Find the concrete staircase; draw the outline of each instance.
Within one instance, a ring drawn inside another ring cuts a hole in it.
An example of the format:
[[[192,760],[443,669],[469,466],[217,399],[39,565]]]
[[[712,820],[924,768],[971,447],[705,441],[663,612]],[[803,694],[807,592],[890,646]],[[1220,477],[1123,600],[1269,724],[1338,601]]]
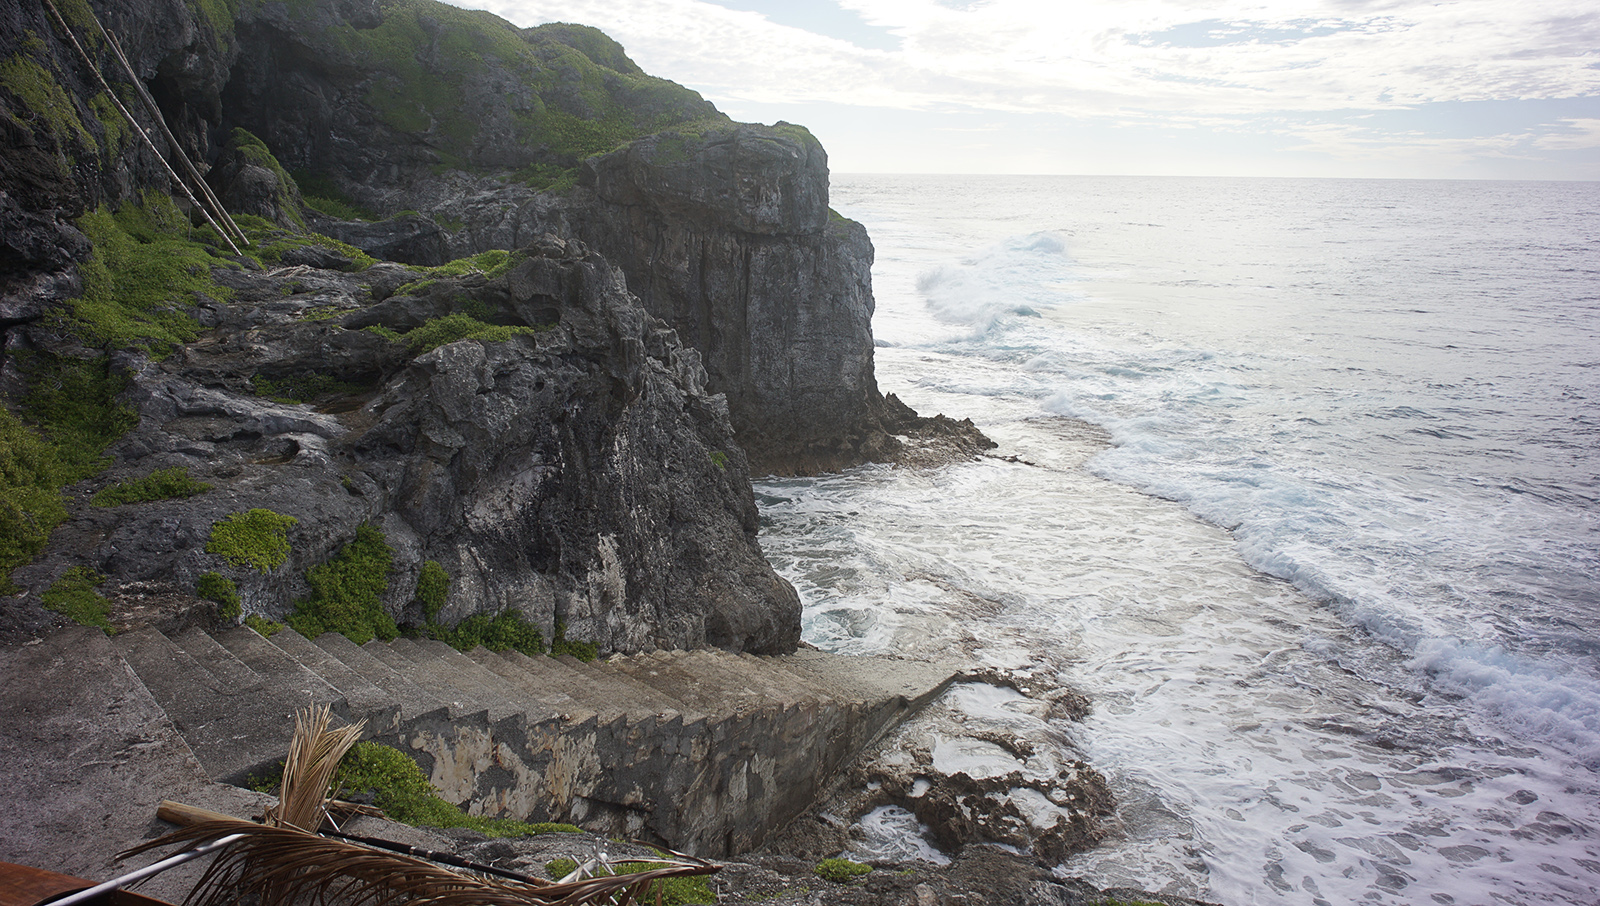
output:
[[[787,656],[761,657],[714,650],[655,652],[597,662],[477,650],[464,654],[439,641],[401,639],[358,646],[336,633],[309,640],[286,628],[268,639],[246,627],[213,634],[194,629],[169,637],[150,628],[115,636],[112,645],[169,717],[209,777],[236,783],[283,757],[296,709],[325,702],[345,721],[367,720],[367,735],[416,756],[444,797],[478,813],[540,821],[567,821],[610,836],[652,837],[689,852],[716,857],[746,850],[806,808],[837,773],[867,746],[943,691],[959,674],[953,665],[800,651]]]

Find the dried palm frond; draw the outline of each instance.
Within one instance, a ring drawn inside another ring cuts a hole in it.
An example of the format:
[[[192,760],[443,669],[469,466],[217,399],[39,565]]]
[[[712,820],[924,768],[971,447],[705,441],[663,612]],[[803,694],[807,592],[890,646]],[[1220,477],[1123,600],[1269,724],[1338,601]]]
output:
[[[222,851],[185,900],[185,906],[230,906],[246,896],[258,896],[263,906],[293,903],[326,904],[337,902],[354,906],[396,906],[413,903],[428,906],[599,906],[628,906],[645,896],[650,886],[660,879],[716,872],[719,866],[687,857],[660,860],[666,867],[629,874],[595,877],[562,884],[531,879],[526,883],[485,878],[454,871],[409,856],[375,850],[288,827],[273,827],[237,819],[218,819],[185,828],[121,854],[127,857],[165,845],[182,844],[193,847],[237,833],[243,837]]]
[[[327,705],[315,705],[296,713],[295,732],[286,758],[278,805],[267,811],[268,823],[281,827],[294,827],[310,831],[318,831],[327,815],[326,805],[333,777],[342,758],[359,739],[365,725],[365,721],[330,731],[331,711]]]

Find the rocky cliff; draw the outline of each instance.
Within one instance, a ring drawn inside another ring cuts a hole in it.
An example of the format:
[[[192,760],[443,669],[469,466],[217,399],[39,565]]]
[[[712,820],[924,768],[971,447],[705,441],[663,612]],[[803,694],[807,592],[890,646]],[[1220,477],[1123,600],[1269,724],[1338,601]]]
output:
[[[640,306],[615,268],[578,239],[524,234],[505,250],[433,272],[380,263],[306,229],[307,220],[390,237],[397,223],[435,222],[415,213],[381,225],[318,214],[267,145],[237,123],[302,137],[289,151],[324,162],[329,185],[371,185],[373,198],[426,167],[573,169],[586,148],[713,110],[690,91],[643,75],[602,34],[573,26],[520,31],[495,18],[433,3],[201,4],[60,0],[61,21],[32,2],[0,4],[5,44],[0,89],[7,164],[0,178],[4,418],[4,566],[21,597],[9,597],[0,621],[12,633],[32,632],[61,616],[119,626],[250,615],[382,635],[406,625],[449,631],[474,615],[509,617],[496,625],[523,644],[579,639],[603,652],[707,645],[762,652],[792,650],[798,638],[798,599],[761,556],[746,457],[734,441],[725,398],[708,389],[699,354]],[[196,159],[250,235],[241,255],[189,210],[165,165]],[[441,68],[460,73],[459,92],[510,78],[523,93],[477,119],[434,120],[440,109],[471,109],[462,95],[425,87]],[[170,143],[116,60],[113,35],[172,132]],[[119,103],[151,138],[147,144],[120,116]],[[391,257],[416,260],[400,242]]]
[[[586,639],[604,651],[692,645],[779,652],[797,641],[797,597],[760,556],[748,472],[805,472],[905,457],[912,436],[965,456],[987,443],[968,425],[919,417],[878,391],[872,370],[870,244],[863,229],[829,210],[825,151],[802,127],[734,125],[692,91],[645,74],[597,30],[557,23],[529,29],[430,0],[341,0],[331,3],[198,0],[0,0],[0,124],[7,164],[0,176],[0,367],[6,471],[0,563],[30,595],[7,606],[6,627],[25,632],[55,611],[114,609],[113,620],[169,619],[198,593],[237,613],[277,618],[345,608],[364,630],[512,613],[551,638]],[[389,581],[341,603],[315,570],[352,562],[369,549],[390,559]],[[263,561],[228,557],[217,530],[279,531],[289,553]],[[249,233],[230,239],[220,217],[201,218],[207,191],[218,195]],[[182,176],[191,161],[206,171],[205,186]],[[94,505],[101,491],[130,503]]]

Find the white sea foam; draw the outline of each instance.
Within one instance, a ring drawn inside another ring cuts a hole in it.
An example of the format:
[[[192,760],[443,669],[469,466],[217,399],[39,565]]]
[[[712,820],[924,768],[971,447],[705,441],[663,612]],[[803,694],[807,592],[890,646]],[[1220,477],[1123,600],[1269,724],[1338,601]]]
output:
[[[878,246],[879,380],[918,409],[971,417],[1027,464],[987,461],[927,474],[871,468],[843,476],[763,485],[764,546],[803,594],[808,638],[838,650],[960,652],[980,663],[1055,669],[1098,702],[1086,724],[1058,726],[1110,777],[1122,801],[1120,838],[1062,868],[1094,879],[1241,903],[1600,903],[1600,518],[1592,451],[1600,446],[1594,253],[1579,237],[1600,235],[1595,187],[1393,184],[1090,180],[878,180],[870,196],[836,180],[834,206],[866,222]],[[1065,416],[1104,426],[1111,449]]]

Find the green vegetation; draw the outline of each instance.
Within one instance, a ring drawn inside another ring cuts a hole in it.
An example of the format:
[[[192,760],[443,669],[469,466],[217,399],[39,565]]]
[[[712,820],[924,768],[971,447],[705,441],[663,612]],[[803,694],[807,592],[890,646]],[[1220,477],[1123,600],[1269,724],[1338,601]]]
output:
[[[28,56],[18,53],[0,61],[0,87],[15,95],[22,103],[23,107],[41,122],[64,150],[68,147],[70,138],[75,137],[82,146],[94,153],[99,153],[99,143],[84,125],[75,104],[50,71]],[[25,128],[29,125],[13,116],[14,122]]]
[[[398,628],[383,607],[382,596],[388,585],[393,553],[380,529],[370,524],[357,527],[356,537],[329,561],[314,567],[306,575],[312,591],[308,598],[298,601],[287,621],[289,626],[311,640],[324,632],[339,632],[359,645],[376,637],[388,641],[398,636]]]
[[[102,471],[110,463],[103,450],[138,422],[135,413],[117,399],[127,380],[112,372],[108,358],[85,360],[39,352],[17,355],[14,359],[30,386],[21,409],[29,424],[0,408],[0,587],[9,587],[9,572],[42,551],[52,530],[68,517],[61,488]]]
[[[550,651],[551,656],[569,655],[581,661],[591,662],[598,658],[598,647],[594,642],[574,641],[566,638],[566,622],[558,617],[554,622],[554,637],[551,642]]]
[[[569,824],[553,823],[530,823],[509,819],[494,819],[466,814],[441,798],[414,761],[398,749],[366,741],[357,743],[342,761],[333,783],[341,795],[371,792],[375,802],[391,819],[415,826],[443,828],[467,827],[490,837],[516,837],[550,833],[580,833],[581,829]]]
[[[212,485],[192,479],[184,466],[155,471],[142,478],[127,480],[101,490],[90,501],[95,506],[108,507],[143,502],[191,497],[210,490]]]
[[[323,175],[303,170],[297,170],[289,172],[301,191],[304,204],[328,216],[347,221],[373,221],[382,219],[380,215],[362,207],[353,199],[343,193],[333,180]]]
[[[257,614],[248,614],[244,619],[245,625],[255,631],[261,636],[270,638],[275,633],[285,628],[284,624],[269,620]]]
[[[430,622],[426,629],[429,637],[442,641],[463,652],[470,651],[479,646],[495,652],[515,650],[529,656],[541,655],[545,651],[542,632],[515,610],[508,609],[491,618],[483,614],[476,614],[463,620],[451,630]]]
[[[238,594],[236,585],[232,580],[216,572],[206,572],[198,578],[196,588],[196,596],[210,600],[220,605],[219,615],[225,620],[230,622],[239,619],[242,607],[242,602]]]
[[[206,547],[206,552],[218,555],[234,566],[253,567],[263,572],[269,572],[286,562],[291,551],[286,532],[299,520],[264,508],[256,508],[248,511],[233,513],[213,525]]]
[[[473,108],[471,86],[482,81],[489,68],[518,73],[531,92],[527,101],[516,103],[510,111],[519,145],[538,150],[544,163],[561,171],[569,170],[584,156],[613,149],[620,144],[707,112],[699,95],[676,84],[644,74],[626,58],[619,46],[596,30],[570,25],[549,25],[523,31],[494,15],[420,0],[394,0],[378,27],[358,29],[343,23],[328,31],[329,54],[380,74],[370,82],[366,99],[389,126],[402,131],[429,135],[446,168],[470,165],[456,149],[474,148],[481,123]]]
[[[252,390],[258,395],[282,403],[297,404],[325,397],[353,393],[366,389],[361,385],[338,380],[330,376],[313,372],[304,374],[293,374],[274,380],[258,374],[251,379]]]
[[[371,325],[363,329],[368,332],[372,333],[390,342],[398,342],[403,341],[404,335],[390,328],[380,325]]]
[[[288,252],[296,248],[319,247],[332,251],[348,259],[350,263],[340,268],[347,272],[359,272],[373,265],[376,260],[359,249],[341,241],[318,233],[285,230],[272,222],[255,215],[241,214],[233,217],[234,221],[249,237],[251,244],[245,251],[246,256],[262,266],[279,264]],[[218,245],[222,244],[220,237],[209,226],[195,231]]]
[[[710,458],[714,466],[720,471],[726,471],[728,459],[727,455],[723,450],[711,451]]]
[[[236,126],[230,134],[229,145],[240,152],[245,159],[254,165],[268,170],[274,174],[278,182],[277,203],[295,225],[304,230],[305,222],[297,201],[299,188],[292,176],[283,168],[264,141],[247,130]]]
[[[438,283],[440,277],[459,277],[471,274],[481,274],[490,279],[498,277],[527,257],[526,252],[491,249],[476,255],[454,260],[435,267],[420,267],[414,268],[430,276],[402,285],[395,290],[395,295],[415,295],[423,292]],[[488,311],[469,311],[465,312],[480,317],[488,317]]]
[[[455,313],[431,320],[403,335],[412,353],[419,355],[443,345],[468,339],[490,342],[504,342],[516,336],[538,334],[543,328],[494,325],[486,323],[463,313]]]
[[[216,259],[214,248],[188,238],[189,224],[168,196],[147,192],[140,204],[126,204],[114,214],[104,206],[79,218],[76,224],[94,244],[94,254],[80,267],[85,291],[68,305],[68,326],[89,344],[119,348],[141,348],[158,358],[199,335],[199,324],[182,309],[200,295],[223,301],[232,299],[232,292],[214,282],[210,269],[232,263]]]
[[[828,858],[819,862],[814,868],[816,874],[829,881],[842,884],[848,883],[859,877],[873,871],[870,866],[847,859],[841,858]]]
[[[422,607],[425,619],[430,624],[434,623],[447,602],[451,580],[447,571],[436,560],[427,560],[421,568],[413,597]]]
[[[106,581],[106,577],[85,567],[79,566],[70,568],[48,589],[42,594],[42,604],[46,609],[60,613],[78,624],[100,628],[108,635],[115,633],[109,622],[110,602],[98,593],[95,588]]]
[[[59,490],[64,482],[59,455],[53,445],[24,425],[8,411],[0,407],[0,592],[10,591],[9,574],[12,569],[27,562],[42,549],[50,532],[68,516]]]

